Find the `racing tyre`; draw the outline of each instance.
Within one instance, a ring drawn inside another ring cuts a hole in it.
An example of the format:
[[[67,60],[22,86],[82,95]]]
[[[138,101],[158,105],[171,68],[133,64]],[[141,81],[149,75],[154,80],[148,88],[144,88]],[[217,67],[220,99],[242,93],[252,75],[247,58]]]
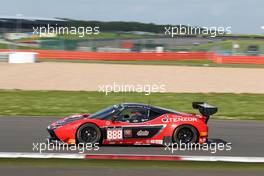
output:
[[[100,143],[101,136],[101,132],[99,128],[95,125],[90,123],[87,123],[83,125],[78,129],[76,136],[78,143],[86,144],[89,143],[93,144],[98,143]]]
[[[172,138],[174,143],[182,143],[186,144],[191,143],[196,143],[198,139],[198,133],[196,129],[192,126],[188,125],[184,125],[180,126],[175,130]]]

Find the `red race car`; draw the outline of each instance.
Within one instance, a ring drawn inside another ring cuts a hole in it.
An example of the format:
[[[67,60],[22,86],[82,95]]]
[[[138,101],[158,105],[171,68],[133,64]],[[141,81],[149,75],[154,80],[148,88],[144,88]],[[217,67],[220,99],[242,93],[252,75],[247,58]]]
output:
[[[199,115],[187,113],[183,113],[159,107],[149,105],[134,103],[127,103],[114,105],[93,114],[89,114],[75,115],[68,117],[62,119],[49,125],[47,129],[50,135],[49,140],[54,142],[54,140],[69,144],[87,143],[96,144],[94,143],[105,144],[148,145],[164,145],[170,143],[199,143],[201,144],[207,142],[208,132],[208,128],[207,123],[211,115],[215,114],[218,108],[203,102],[193,102],[193,108],[198,109],[202,115]]]

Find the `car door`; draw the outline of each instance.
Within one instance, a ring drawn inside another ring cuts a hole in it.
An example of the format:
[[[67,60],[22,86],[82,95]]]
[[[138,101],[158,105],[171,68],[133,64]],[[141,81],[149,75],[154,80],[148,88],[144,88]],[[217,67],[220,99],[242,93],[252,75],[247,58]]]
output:
[[[163,125],[157,125],[153,124],[153,125],[149,123],[149,109],[148,109],[141,107],[126,107],[117,115],[116,120],[111,122],[111,125],[108,126],[106,130],[106,139],[115,143],[132,144],[130,143],[140,142],[152,137],[156,135],[161,130],[162,126]]]

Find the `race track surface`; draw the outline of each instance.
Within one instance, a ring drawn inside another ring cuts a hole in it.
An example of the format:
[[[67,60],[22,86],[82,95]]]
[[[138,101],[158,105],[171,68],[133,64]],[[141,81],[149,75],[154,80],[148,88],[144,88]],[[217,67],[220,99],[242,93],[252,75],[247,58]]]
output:
[[[263,170],[242,170],[242,171],[238,169],[234,170],[226,169],[200,169],[178,168],[174,169],[162,168],[105,168],[98,168],[94,167],[82,168],[63,168],[49,167],[45,168],[41,167],[28,167],[10,166],[6,167],[0,166],[0,170],[3,175],[25,176],[34,175],[38,172],[38,176],[43,176],[52,175],[61,176],[59,175],[65,176],[94,175],[92,176],[106,175],[113,176],[120,175],[133,176],[137,175],[166,176],[170,176],[174,175],[181,176],[191,175],[200,176],[207,176],[205,175],[212,176],[210,175],[219,176],[225,175],[240,176],[247,176],[251,175],[258,176],[256,175],[263,176]]]
[[[264,127],[264,122],[260,121],[235,121],[211,120],[209,123],[209,140],[213,142],[232,142],[232,151],[217,151],[216,153],[212,153],[212,151],[174,151],[173,155],[210,155],[233,156],[260,156],[264,157],[264,135],[263,131]],[[44,142],[48,134],[45,129],[50,122],[57,120],[57,118],[49,117],[18,117],[2,116],[0,119],[0,139],[1,143],[0,148],[0,152],[38,152],[37,150],[33,151],[33,143]],[[145,146],[101,146],[99,151],[85,151],[86,154],[92,153],[107,154],[142,154],[165,155],[172,155],[171,151],[165,149],[165,147]],[[54,152],[68,152],[66,151],[53,151]],[[52,151],[44,151],[48,153]],[[78,151],[74,152],[78,154]]]

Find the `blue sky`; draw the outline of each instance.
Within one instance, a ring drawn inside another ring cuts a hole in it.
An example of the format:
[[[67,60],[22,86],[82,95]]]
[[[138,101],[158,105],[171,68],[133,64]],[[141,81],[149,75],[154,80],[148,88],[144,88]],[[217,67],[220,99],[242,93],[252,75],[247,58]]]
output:
[[[33,0],[9,0],[1,2],[0,11],[0,16],[14,16],[17,14],[23,14],[24,16],[37,17],[60,17],[77,19],[88,20],[119,21],[129,21],[150,22],[158,24],[186,24],[198,26],[232,26],[232,33],[248,33],[252,34],[257,33],[264,33],[260,26],[264,26],[264,0],[179,0],[134,0],[130,1],[122,0],[46,0],[39,1]]]

